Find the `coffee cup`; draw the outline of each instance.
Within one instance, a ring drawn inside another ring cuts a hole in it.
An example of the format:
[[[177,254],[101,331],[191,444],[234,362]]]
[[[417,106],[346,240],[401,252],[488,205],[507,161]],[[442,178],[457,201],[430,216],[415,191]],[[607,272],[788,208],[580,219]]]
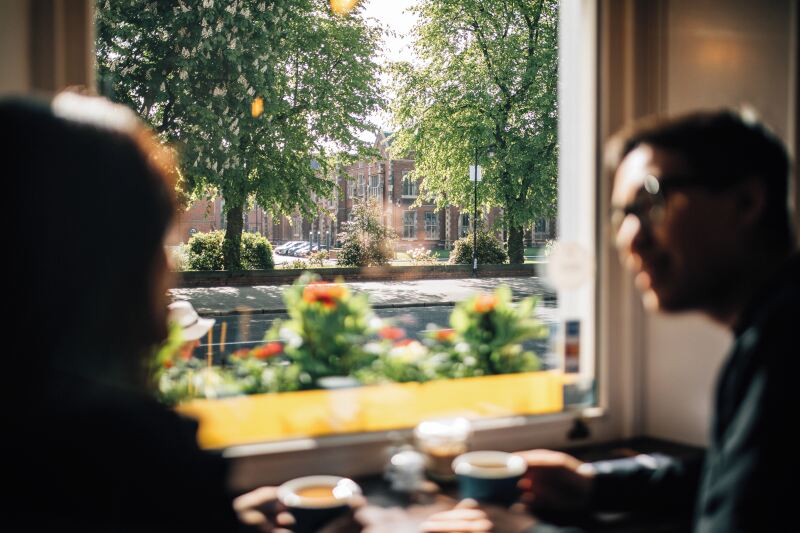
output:
[[[293,516],[296,522],[292,530],[301,533],[317,531],[328,522],[348,512],[354,499],[359,498],[362,494],[361,488],[352,480],[337,476],[306,476],[288,481],[278,488],[278,499],[289,511]]]
[[[527,469],[527,465],[523,457],[500,451],[475,451],[460,455],[453,462],[452,467],[458,481],[460,497],[465,498],[470,498],[481,501],[508,505],[514,502],[519,495],[518,482]]]

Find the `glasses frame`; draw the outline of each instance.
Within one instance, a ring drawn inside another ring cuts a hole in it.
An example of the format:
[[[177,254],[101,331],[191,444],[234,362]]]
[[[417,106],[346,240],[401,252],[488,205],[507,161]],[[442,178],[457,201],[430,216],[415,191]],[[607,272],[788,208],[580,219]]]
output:
[[[625,219],[631,215],[635,216],[639,221],[641,225],[650,228],[656,226],[662,222],[665,216],[667,199],[670,192],[690,188],[707,188],[714,185],[705,182],[696,175],[666,175],[659,177],[653,174],[648,174],[645,178],[641,187],[637,192],[635,200],[623,206],[611,206],[609,217],[611,224],[612,235],[617,235]]]

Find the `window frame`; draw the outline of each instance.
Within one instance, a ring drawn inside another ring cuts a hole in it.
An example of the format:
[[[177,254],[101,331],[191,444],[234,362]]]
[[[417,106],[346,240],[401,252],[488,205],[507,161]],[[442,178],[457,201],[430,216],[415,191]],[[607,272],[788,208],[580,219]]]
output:
[[[609,36],[626,28],[628,32],[635,31],[625,21],[629,14],[616,12],[607,2],[600,5],[592,0],[560,3],[559,26],[559,146],[559,229],[571,227],[565,221],[577,206],[584,209],[584,225],[575,229],[580,237],[589,241],[596,260],[595,282],[589,296],[594,299],[590,318],[595,321],[585,342],[591,347],[597,393],[594,407],[569,409],[555,414],[475,420],[473,447],[508,451],[541,447],[558,448],[610,441],[640,435],[642,413],[639,390],[641,363],[635,355],[641,347],[641,307],[634,289],[618,264],[616,254],[608,238],[607,223],[598,215],[607,212],[611,178],[600,171],[598,140],[609,133],[609,102],[622,85],[633,83],[632,79],[619,80],[608,75],[609,56],[623,54],[625,50],[615,50],[609,43]],[[399,439],[412,439],[412,429],[345,435],[237,446],[224,450],[224,454],[233,464],[232,483],[235,488],[244,489],[270,482],[279,482],[302,473],[316,470],[351,476],[374,474],[385,468],[386,449]],[[578,417],[589,423],[590,436],[579,441],[571,441],[567,435]],[[573,206],[561,192],[563,184],[575,192]]]
[[[417,240],[417,210],[404,210],[403,213],[403,240]],[[411,224],[407,224],[406,220],[406,216],[410,214],[413,215],[413,221]],[[407,228],[411,228],[413,235],[411,236],[407,236]]]
[[[439,213],[432,211],[425,211],[424,220],[424,224],[425,240],[439,240],[440,227],[439,220]],[[429,220],[433,220],[434,224],[429,224]]]

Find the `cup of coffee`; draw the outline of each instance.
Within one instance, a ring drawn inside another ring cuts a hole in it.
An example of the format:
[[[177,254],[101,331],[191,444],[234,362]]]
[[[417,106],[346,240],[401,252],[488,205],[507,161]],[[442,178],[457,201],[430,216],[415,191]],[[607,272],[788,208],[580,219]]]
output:
[[[460,455],[453,462],[452,467],[458,481],[460,497],[465,498],[470,498],[482,501],[508,505],[514,502],[519,495],[517,484],[527,469],[527,465],[523,457],[500,451],[476,451]]]
[[[278,494],[278,499],[291,513],[295,519],[296,523],[293,530],[299,533],[311,532],[316,531],[328,522],[348,512],[351,504],[354,499],[362,495],[362,490],[355,482],[347,478],[336,476],[308,476],[290,480],[279,487]]]

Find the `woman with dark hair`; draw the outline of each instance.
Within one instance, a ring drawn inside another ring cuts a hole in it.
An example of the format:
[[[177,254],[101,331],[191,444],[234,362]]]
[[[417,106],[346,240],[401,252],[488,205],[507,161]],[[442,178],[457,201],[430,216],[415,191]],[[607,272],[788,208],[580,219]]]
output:
[[[13,496],[2,523],[15,530],[148,531],[234,531],[242,528],[226,487],[227,469],[221,457],[200,451],[196,442],[196,424],[160,406],[147,391],[149,354],[166,336],[168,271],[163,242],[175,209],[172,154],[162,147],[131,111],[99,98],[63,93],[46,103],[17,100],[0,101],[0,130],[7,204],[12,205],[13,232],[7,260],[10,265],[10,331],[25,349],[8,355],[6,409],[11,424],[4,424],[4,479]],[[241,515],[267,526],[261,514],[251,512]],[[249,498],[259,504],[264,498]]]

